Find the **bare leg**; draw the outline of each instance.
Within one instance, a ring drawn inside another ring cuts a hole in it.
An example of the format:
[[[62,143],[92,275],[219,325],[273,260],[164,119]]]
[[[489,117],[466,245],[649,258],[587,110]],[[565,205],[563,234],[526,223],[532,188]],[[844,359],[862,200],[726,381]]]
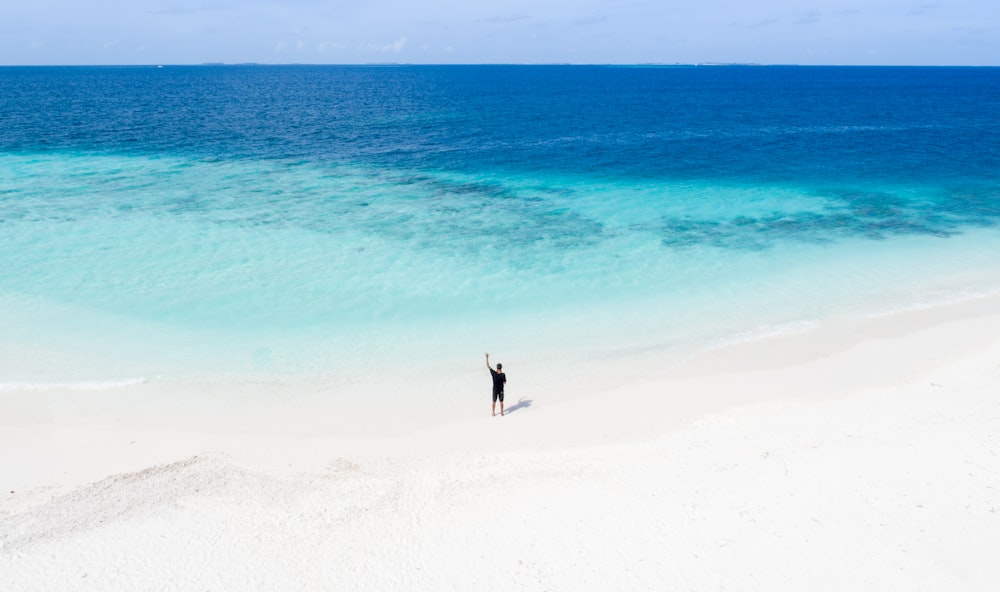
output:
[[[502,417],[504,414],[504,404],[502,400],[500,401],[501,415]]]
[[[494,416],[496,415],[495,411],[496,407],[496,402],[495,400],[492,404],[492,415]]]

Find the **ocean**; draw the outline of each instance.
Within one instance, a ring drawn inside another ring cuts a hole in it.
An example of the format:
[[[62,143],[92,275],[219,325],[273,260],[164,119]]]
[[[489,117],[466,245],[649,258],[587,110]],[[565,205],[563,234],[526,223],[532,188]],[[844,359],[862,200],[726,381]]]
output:
[[[481,371],[484,350],[507,367],[578,367],[638,355],[658,365],[724,343],[808,330],[825,319],[882,314],[1000,292],[1000,69],[859,67],[338,66],[248,66],[0,67],[0,390],[68,388],[98,390],[148,383],[311,385],[329,395],[394,378],[423,393],[445,386],[448,375]]]

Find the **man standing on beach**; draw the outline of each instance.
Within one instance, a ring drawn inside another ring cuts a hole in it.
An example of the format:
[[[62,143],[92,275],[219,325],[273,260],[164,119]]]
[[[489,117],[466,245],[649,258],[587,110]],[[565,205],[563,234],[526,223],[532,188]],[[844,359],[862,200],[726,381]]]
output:
[[[492,396],[492,413],[495,417],[496,403],[499,398],[501,413],[502,417],[504,414],[504,387],[506,380],[505,374],[502,371],[502,364],[498,363],[495,370],[490,366],[488,353],[485,353],[486,364],[491,373],[493,385]]]

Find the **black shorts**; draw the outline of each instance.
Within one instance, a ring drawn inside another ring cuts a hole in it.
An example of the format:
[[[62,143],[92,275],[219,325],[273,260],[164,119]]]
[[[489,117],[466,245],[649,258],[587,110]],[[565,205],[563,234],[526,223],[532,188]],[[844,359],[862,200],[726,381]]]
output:
[[[498,400],[502,403],[504,400],[504,392],[502,391],[493,391],[493,400],[494,404]]]

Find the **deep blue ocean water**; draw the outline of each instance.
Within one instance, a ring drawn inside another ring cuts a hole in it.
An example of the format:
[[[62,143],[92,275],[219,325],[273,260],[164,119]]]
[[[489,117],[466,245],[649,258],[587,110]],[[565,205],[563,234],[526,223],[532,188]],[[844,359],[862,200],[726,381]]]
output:
[[[528,360],[554,354],[595,360],[636,351],[673,352],[800,327],[835,315],[877,313],[1000,290],[1000,68],[444,66],[440,67],[170,66],[0,68],[0,384],[21,385],[181,376],[378,376],[387,361],[477,363],[484,348]]]

